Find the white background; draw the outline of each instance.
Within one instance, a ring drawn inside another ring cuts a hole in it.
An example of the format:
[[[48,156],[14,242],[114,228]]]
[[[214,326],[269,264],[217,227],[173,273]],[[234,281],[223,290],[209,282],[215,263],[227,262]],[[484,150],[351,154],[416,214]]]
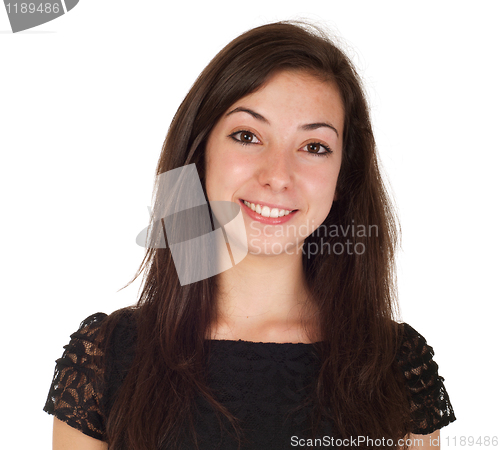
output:
[[[10,418],[1,420],[3,448],[50,448],[52,418],[42,411],[53,373],[54,363],[82,319],[99,310],[107,313],[136,301],[139,282],[117,293],[133,276],[145,251],[134,243],[137,233],[146,226],[156,162],[172,116],[200,71],[225,44],[247,29],[276,20],[304,18],[323,25],[342,40],[364,80],[369,95],[377,141],[382,163],[399,210],[403,234],[398,273],[402,319],[422,333],[433,347],[458,420],[442,430],[442,436],[498,436],[498,331],[497,317],[498,229],[499,113],[498,14],[495,1],[463,2],[336,1],[237,2],[97,1],[84,0],[63,17],[23,33],[11,34],[6,12],[0,8],[0,87],[2,335],[2,412]]]

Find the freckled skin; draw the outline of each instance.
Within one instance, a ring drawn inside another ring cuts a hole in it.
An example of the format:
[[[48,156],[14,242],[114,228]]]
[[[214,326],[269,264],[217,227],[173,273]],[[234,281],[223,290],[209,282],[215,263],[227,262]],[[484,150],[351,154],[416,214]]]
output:
[[[207,142],[206,153],[207,176],[206,181],[208,199],[231,201],[238,203],[240,199],[259,201],[299,210],[286,225],[265,226],[244,214],[250,252],[267,254],[274,243],[273,254],[279,249],[293,248],[298,245],[322,223],[328,214],[335,196],[335,190],[342,159],[342,134],[344,119],[343,105],[337,87],[306,73],[285,71],[277,73],[259,90],[239,100],[229,108],[228,113],[239,107],[253,111],[262,116],[260,120],[248,112],[240,111],[224,115],[215,126]],[[339,132],[325,126],[305,130],[303,125],[328,122]],[[317,156],[310,152],[324,153],[327,147],[332,151],[325,156]],[[244,146],[241,140],[250,142]]]

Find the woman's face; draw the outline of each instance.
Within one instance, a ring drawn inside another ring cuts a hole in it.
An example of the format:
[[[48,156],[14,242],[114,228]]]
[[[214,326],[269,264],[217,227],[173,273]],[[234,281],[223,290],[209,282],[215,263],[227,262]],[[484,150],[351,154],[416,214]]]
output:
[[[206,147],[206,188],[209,201],[231,201],[239,204],[243,212],[250,254],[273,254],[290,253],[293,248],[299,248],[304,239],[320,226],[330,211],[335,196],[336,186],[342,158],[342,133],[344,121],[343,104],[337,87],[305,72],[282,71],[274,75],[257,91],[239,100],[228,109],[211,132]]]

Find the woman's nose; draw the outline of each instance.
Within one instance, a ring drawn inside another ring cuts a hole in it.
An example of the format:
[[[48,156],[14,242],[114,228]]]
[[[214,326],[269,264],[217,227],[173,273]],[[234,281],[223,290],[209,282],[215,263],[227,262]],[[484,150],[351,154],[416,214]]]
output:
[[[276,193],[280,192],[290,187],[293,176],[290,158],[285,149],[269,148],[263,153],[260,166],[259,177],[260,184],[265,187],[269,186],[272,191]]]

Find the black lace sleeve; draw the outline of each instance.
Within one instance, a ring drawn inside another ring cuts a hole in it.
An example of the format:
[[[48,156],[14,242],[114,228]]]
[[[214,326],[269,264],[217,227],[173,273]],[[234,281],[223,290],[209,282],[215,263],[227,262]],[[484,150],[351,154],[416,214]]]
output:
[[[448,394],[443,383],[444,378],[438,375],[438,364],[433,360],[434,352],[432,347],[428,345],[424,337],[407,324],[403,322],[403,339],[397,356],[398,364],[404,375],[406,384],[410,394],[410,401],[412,417],[412,434],[429,434],[443,427],[456,420]]]
[[[102,412],[102,377],[104,369],[101,363],[103,354],[100,343],[97,338],[100,325],[107,315],[103,313],[98,313],[89,317],[82,322],[78,331],[72,334],[70,343],[64,347],[65,350],[61,358],[56,361],[56,368],[44,410],[87,435],[100,440],[105,440],[104,418]]]

